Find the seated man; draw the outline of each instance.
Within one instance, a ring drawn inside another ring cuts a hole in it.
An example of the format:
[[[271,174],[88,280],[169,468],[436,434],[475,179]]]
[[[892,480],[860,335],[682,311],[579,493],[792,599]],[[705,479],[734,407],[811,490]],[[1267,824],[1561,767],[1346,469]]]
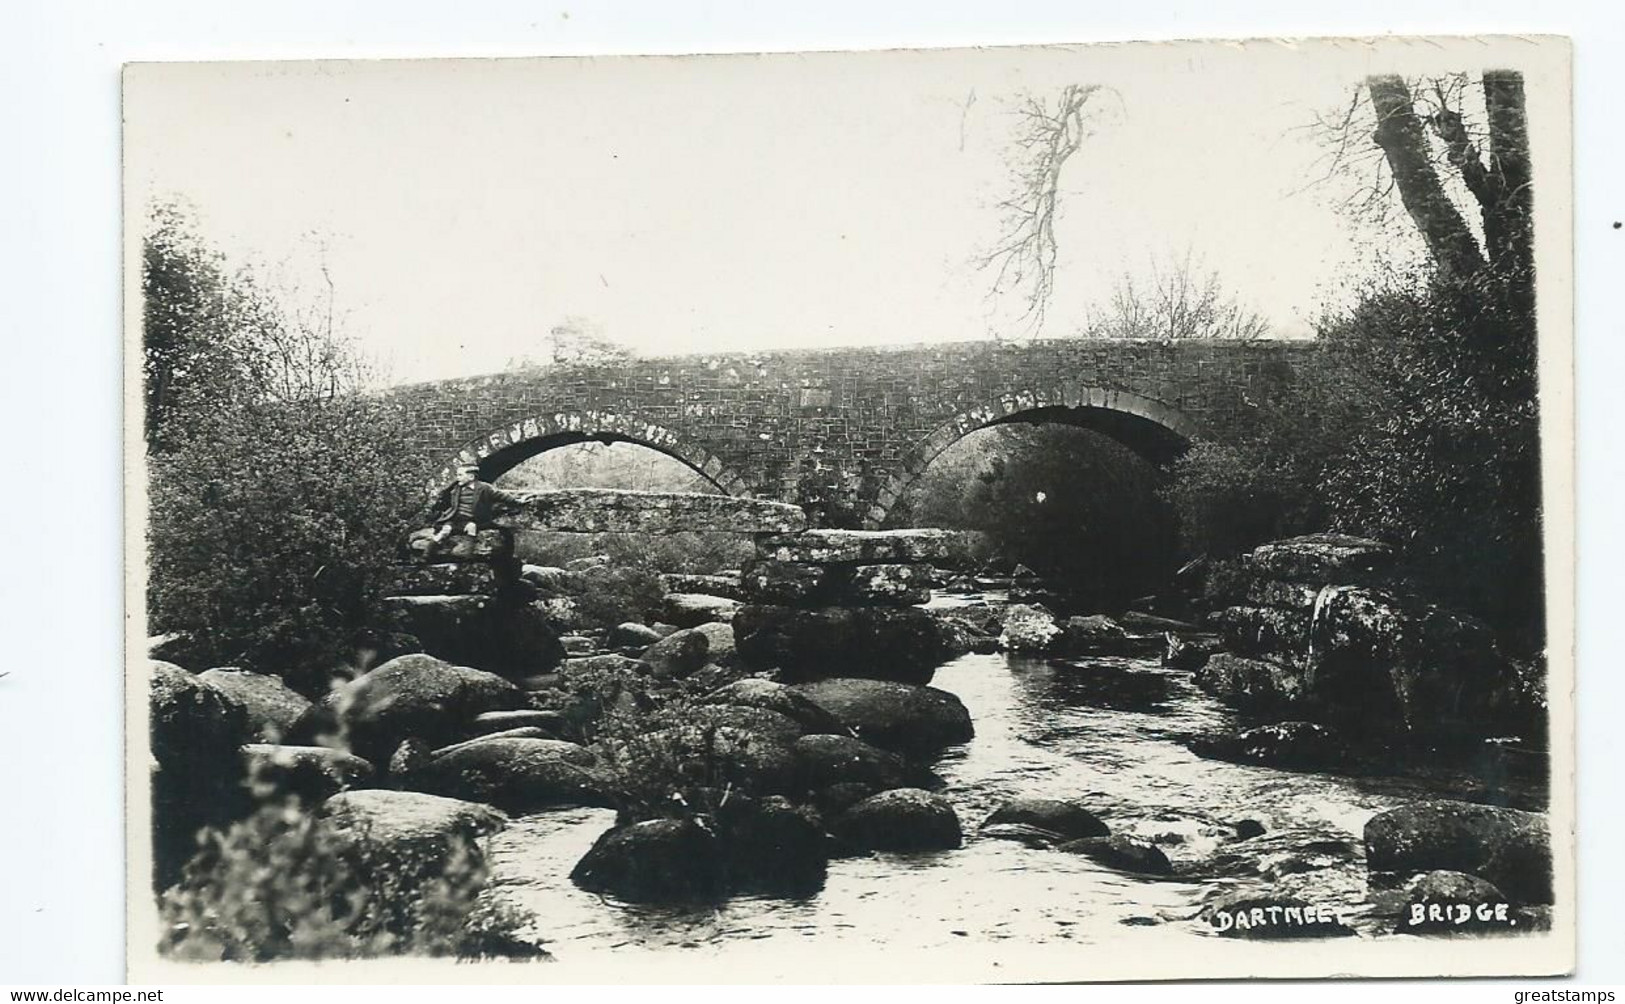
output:
[[[444,490],[437,499],[435,541],[442,541],[458,530],[471,537],[476,536],[480,528],[489,524],[497,503],[517,504],[520,500],[509,493],[478,479],[478,467],[474,465],[463,465],[458,468],[456,482]]]

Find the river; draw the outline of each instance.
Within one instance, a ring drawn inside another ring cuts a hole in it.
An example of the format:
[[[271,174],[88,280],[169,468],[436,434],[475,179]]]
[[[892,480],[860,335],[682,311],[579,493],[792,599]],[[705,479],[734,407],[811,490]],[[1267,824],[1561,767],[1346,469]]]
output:
[[[1354,777],[1282,770],[1202,759],[1185,749],[1184,736],[1231,729],[1231,713],[1192,685],[1190,673],[1165,669],[1156,658],[1095,658],[1062,662],[995,655],[965,655],[939,668],[932,685],[957,694],[973,714],[975,739],[942,755],[935,764],[966,831],[965,847],[956,851],[833,860],[824,890],[802,901],[741,896],[713,909],[673,909],[622,905],[576,889],[566,875],[615,816],[609,809],[551,811],[517,819],[493,840],[490,860],[501,892],[534,913],[546,948],[562,961],[576,954],[686,952],[720,960],[769,948],[947,950],[969,943],[1117,945],[1128,939],[1153,943],[1216,937],[1200,913],[1204,905],[1231,892],[1251,891],[1331,906],[1361,935],[1392,930],[1392,917],[1375,908],[1367,884],[1360,834],[1370,816],[1407,801],[1455,795],[1448,780]],[[977,826],[1003,802],[1020,794],[1076,799],[1120,832],[1153,840],[1175,865],[1172,879],[1117,872],[1082,857],[976,835]],[[1245,818],[1262,823],[1265,834],[1238,841],[1234,825]]]

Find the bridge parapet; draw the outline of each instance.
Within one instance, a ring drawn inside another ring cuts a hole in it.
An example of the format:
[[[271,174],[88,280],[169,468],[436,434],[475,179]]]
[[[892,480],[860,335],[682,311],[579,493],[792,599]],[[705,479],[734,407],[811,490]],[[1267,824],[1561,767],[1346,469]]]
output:
[[[1318,351],[1313,342],[1177,343],[1066,339],[1016,343],[986,342],[656,358],[509,373],[401,387],[391,393],[417,416],[415,449],[444,465],[437,479],[449,480],[456,462],[477,462],[490,480],[531,456],[555,446],[590,440],[640,442],[684,462],[729,495],[803,501],[810,482],[877,524],[923,466],[955,440],[985,426],[1010,421],[1053,421],[1096,429],[1125,443],[1158,463],[1166,462],[1196,436],[1218,436],[1293,379]]]

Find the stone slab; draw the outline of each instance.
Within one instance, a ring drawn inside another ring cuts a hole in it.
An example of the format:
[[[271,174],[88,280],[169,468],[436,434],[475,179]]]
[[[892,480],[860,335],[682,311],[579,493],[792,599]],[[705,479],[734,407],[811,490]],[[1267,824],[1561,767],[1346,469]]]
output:
[[[515,511],[496,518],[494,523],[514,529],[561,532],[675,533],[679,532],[796,533],[807,526],[807,516],[798,506],[779,502],[706,493],[656,492],[605,489],[568,489],[519,493],[520,503]]]
[[[956,535],[952,531],[937,529],[908,529],[879,531],[816,529],[793,535],[783,534],[758,539],[758,553],[763,558],[776,561],[818,564],[877,564],[934,562],[949,559],[955,548]]]
[[[1246,568],[1256,575],[1287,580],[1323,584],[1349,581],[1345,577],[1382,570],[1392,565],[1394,551],[1386,544],[1376,540],[1340,534],[1320,533],[1271,542],[1255,548],[1245,559]]]

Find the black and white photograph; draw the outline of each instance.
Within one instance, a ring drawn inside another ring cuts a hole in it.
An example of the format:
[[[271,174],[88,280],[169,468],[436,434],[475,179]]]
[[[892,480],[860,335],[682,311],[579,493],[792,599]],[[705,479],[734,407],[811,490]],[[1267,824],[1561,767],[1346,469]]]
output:
[[[1151,43],[722,55],[132,63],[123,70],[128,951],[131,978],[187,982],[986,982],[1561,975],[1575,969],[1571,47],[1559,36]]]

